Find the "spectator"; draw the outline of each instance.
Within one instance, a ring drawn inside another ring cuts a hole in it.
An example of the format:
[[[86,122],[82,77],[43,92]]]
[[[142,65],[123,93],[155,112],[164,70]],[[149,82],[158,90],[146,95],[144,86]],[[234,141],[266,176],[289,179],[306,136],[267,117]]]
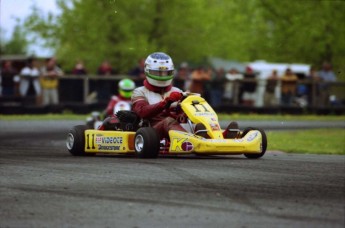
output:
[[[240,104],[247,104],[252,105],[253,100],[248,100],[244,99],[244,93],[246,92],[251,94],[255,92],[256,90],[257,83],[255,79],[256,79],[256,76],[254,72],[251,67],[247,66],[244,75],[244,81],[242,81],[242,82],[239,89],[238,99]]]
[[[145,74],[144,70],[145,64],[145,59],[140,59],[136,67],[129,71],[129,75],[134,77],[136,78],[135,81],[137,87],[142,86],[143,86],[143,81],[145,78]]]
[[[180,64],[180,68],[177,71],[176,75],[174,79],[174,86],[182,90],[185,90],[187,85],[187,83],[186,83],[189,78],[190,73],[189,69],[188,64],[187,62],[184,62]]]
[[[2,87],[2,95],[5,96],[15,96],[16,94],[16,89],[17,77],[18,71],[13,67],[12,62],[13,61],[8,60],[4,62],[4,63],[1,74],[2,78],[2,83],[1,81]]]
[[[335,74],[330,63],[328,62],[324,62],[322,66],[322,70],[319,72],[319,76],[321,80],[320,86],[321,104],[323,106],[327,105],[326,106],[330,104],[331,93],[330,88],[330,83],[335,82],[336,82],[337,79]]]
[[[203,67],[199,67],[193,71],[191,75],[191,83],[189,88],[190,92],[202,94],[200,95],[204,97],[205,93],[205,90],[204,85],[211,80],[212,75],[212,71],[209,69],[204,69]]]
[[[112,87],[111,89],[111,84],[107,81],[102,80],[98,80],[96,84],[97,97],[99,101],[107,101],[111,95]],[[106,60],[102,62],[102,64],[98,67],[97,74],[97,75],[102,76],[108,76],[116,74],[116,72],[114,68],[111,65],[109,61]]]
[[[243,79],[243,75],[238,72],[237,69],[233,68],[228,71],[228,72],[225,76],[226,80],[225,85],[224,95],[223,95],[225,99],[231,101],[229,102],[234,103],[234,99],[237,94],[238,94],[237,91],[237,84],[236,84],[238,80],[242,80]]]
[[[282,105],[285,105],[290,106],[296,94],[297,81],[298,79],[296,75],[294,74],[290,68],[287,68],[284,75],[282,76],[281,81],[281,101]]]
[[[268,107],[269,106],[273,106],[278,104],[277,97],[276,99],[275,93],[279,78],[278,75],[277,70],[273,70],[270,76],[267,78],[266,83],[265,91],[264,96],[264,106]]]
[[[88,73],[83,61],[81,60],[77,60],[75,65],[71,72],[71,74],[77,76],[81,76],[79,80],[75,78],[68,80],[68,83],[64,84],[63,83],[64,88],[68,89],[71,91],[73,91],[73,93],[65,94],[68,100],[72,101],[73,100],[83,100],[83,95],[84,89],[83,87],[84,81],[82,78],[88,74],[86,73]]]
[[[296,96],[295,101],[299,106],[304,108],[305,107],[308,105],[308,85],[306,82],[307,76],[304,74],[297,74],[298,81],[296,89]]]
[[[83,61],[79,60],[78,60],[75,66],[72,71],[72,74],[75,75],[86,75],[87,73],[87,71],[84,65]]]
[[[224,68],[219,68],[215,73],[210,83],[210,102],[212,107],[216,108],[220,106],[221,104],[224,91],[224,86],[226,81],[225,76],[225,72]]]
[[[308,98],[307,99],[309,104],[315,105],[316,97],[319,97],[320,93],[320,89],[317,83],[319,83],[321,79],[315,67],[312,66],[310,69],[309,73],[306,78],[308,80],[307,89],[308,94],[307,95]]]
[[[98,67],[97,71],[97,75],[113,75],[117,72],[115,70],[111,65],[109,61],[105,60],[106,61],[103,61],[101,65]]]
[[[41,87],[39,79],[40,75],[40,72],[37,65],[37,60],[34,58],[29,58],[27,61],[27,65],[21,70],[20,74],[21,78],[19,88],[20,95],[25,98],[28,94],[29,87],[32,85],[35,91],[36,104],[39,105],[41,104],[41,97],[42,99],[41,92]]]
[[[58,90],[59,79],[58,78],[64,74],[62,70],[58,67],[56,63],[56,59],[53,57],[49,59],[48,59],[45,66],[41,68],[41,81],[43,100],[43,105],[52,105],[50,104],[56,105],[59,103]]]

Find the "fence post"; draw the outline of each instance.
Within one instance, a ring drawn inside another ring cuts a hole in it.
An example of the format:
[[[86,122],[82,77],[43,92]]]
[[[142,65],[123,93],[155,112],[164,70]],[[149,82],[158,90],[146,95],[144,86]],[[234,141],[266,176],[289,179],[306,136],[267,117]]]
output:
[[[87,76],[83,78],[83,88],[84,86],[83,91],[84,91],[83,98],[83,103],[85,104],[87,100],[87,97],[89,93],[89,82],[88,84],[89,80],[89,76]]]

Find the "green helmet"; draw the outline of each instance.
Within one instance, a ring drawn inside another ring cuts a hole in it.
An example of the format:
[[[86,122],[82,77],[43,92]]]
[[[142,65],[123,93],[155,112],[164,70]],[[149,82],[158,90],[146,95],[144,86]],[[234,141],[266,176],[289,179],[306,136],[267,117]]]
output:
[[[135,89],[135,82],[130,79],[123,79],[118,82],[119,93],[120,95],[125,98],[131,98],[133,90]]]

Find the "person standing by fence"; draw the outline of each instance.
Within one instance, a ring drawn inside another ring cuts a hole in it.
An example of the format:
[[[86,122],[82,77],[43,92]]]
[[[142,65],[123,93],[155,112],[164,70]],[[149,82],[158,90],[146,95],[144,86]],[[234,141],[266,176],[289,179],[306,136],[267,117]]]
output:
[[[275,93],[278,83],[279,79],[278,75],[277,70],[273,70],[271,75],[267,78],[266,83],[264,97],[264,106],[267,107],[273,106],[278,104],[278,102]]]
[[[320,85],[321,105],[323,106],[327,106],[330,104],[331,98],[331,88],[330,83],[335,82],[336,82],[337,79],[335,74],[333,70],[332,69],[332,65],[328,62],[324,62],[322,66],[321,72],[320,70],[319,72],[319,76],[321,80]]]
[[[297,77],[292,71],[290,68],[287,68],[284,75],[282,76],[281,81],[281,99],[282,105],[291,106],[294,98],[296,94],[297,82],[298,78]]]
[[[2,95],[5,96],[14,97],[16,94],[16,84],[17,70],[13,67],[12,62],[13,61],[8,60],[4,62],[3,67],[1,71],[1,77]]]
[[[58,88],[59,84],[59,80],[58,78],[64,74],[62,70],[58,67],[56,63],[56,59],[53,57],[49,59],[48,59],[45,66],[41,68],[41,81],[43,100],[43,105],[56,105],[59,103]]]
[[[39,79],[40,73],[40,72],[37,66],[37,60],[31,57],[27,60],[27,65],[21,70],[20,75],[21,79],[20,80],[19,91],[21,96],[24,98],[28,95],[28,91],[30,86],[32,85],[35,91],[36,106],[41,104],[41,87]]]

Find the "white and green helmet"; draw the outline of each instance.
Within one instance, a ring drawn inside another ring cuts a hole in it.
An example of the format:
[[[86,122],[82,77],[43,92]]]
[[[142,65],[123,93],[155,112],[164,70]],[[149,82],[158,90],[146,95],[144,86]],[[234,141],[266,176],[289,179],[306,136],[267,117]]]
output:
[[[118,86],[120,95],[125,98],[131,98],[132,93],[135,88],[135,82],[130,79],[123,79],[119,81]]]
[[[174,76],[174,65],[172,60],[170,56],[162,52],[156,52],[151,54],[146,58],[145,63],[145,72],[146,78],[149,84],[150,84],[157,87],[165,87],[170,86]]]

